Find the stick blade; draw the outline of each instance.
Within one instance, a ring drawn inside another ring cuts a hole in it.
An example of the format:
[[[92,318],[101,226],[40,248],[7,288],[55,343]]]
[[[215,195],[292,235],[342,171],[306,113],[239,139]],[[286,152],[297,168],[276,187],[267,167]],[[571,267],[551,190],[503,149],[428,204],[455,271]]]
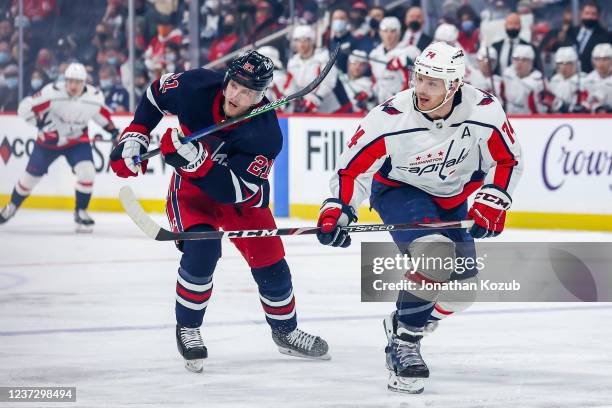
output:
[[[155,223],[145,211],[138,201],[132,189],[128,186],[125,186],[120,189],[119,198],[126,213],[133,221],[145,234],[151,238],[156,239],[161,229],[161,227]]]

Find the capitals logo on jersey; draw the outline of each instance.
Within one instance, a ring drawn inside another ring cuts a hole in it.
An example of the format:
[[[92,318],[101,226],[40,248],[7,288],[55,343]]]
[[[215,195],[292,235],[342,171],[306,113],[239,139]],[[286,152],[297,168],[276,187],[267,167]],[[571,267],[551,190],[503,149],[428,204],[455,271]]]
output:
[[[430,173],[437,172],[440,179],[443,180],[452,175],[457,169],[450,169],[456,166],[463,162],[468,157],[470,150],[464,146],[457,155],[457,149],[453,150],[453,146],[456,140],[451,140],[449,145],[445,152],[443,149],[417,156],[411,161],[409,166],[397,166],[397,168],[419,176]]]

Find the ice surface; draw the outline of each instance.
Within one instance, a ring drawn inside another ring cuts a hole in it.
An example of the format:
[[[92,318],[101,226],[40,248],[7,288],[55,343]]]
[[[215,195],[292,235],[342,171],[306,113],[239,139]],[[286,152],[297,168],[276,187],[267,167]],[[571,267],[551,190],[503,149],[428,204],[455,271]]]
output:
[[[93,214],[98,224],[92,235],[74,235],[71,213],[23,210],[0,230],[0,386],[77,386],[77,404],[19,404],[15,406],[142,407],[566,407],[612,407],[612,304],[481,304],[442,322],[437,332],[423,341],[422,352],[433,374],[423,395],[401,395],[387,392],[382,318],[393,309],[393,304],[364,304],[359,301],[359,245],[343,250],[319,246],[314,237],[292,237],[284,240],[294,280],[300,327],[325,338],[330,344],[332,361],[304,361],[279,354],[272,342],[248,267],[228,241],[224,246],[224,256],[216,270],[214,295],[208,307],[203,334],[210,353],[202,375],[186,372],[176,350],[174,335],[174,290],[179,254],[171,243],[159,243],[146,238],[124,214]],[[612,241],[612,234],[509,230],[497,239],[509,241]],[[388,240],[385,234],[354,234],[354,240]],[[311,224],[300,220],[280,220],[282,226]]]

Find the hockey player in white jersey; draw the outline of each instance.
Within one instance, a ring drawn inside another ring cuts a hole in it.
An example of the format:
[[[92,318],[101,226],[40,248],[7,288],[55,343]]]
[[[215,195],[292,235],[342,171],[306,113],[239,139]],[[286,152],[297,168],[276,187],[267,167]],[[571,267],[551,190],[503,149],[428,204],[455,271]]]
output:
[[[373,83],[370,77],[366,75],[368,65],[367,63],[368,57],[365,51],[359,50],[354,50],[348,58],[347,70],[348,74],[339,73],[339,78],[343,85],[346,93],[352,105],[353,112],[358,113],[364,113],[368,111],[374,106],[373,99]]]
[[[489,46],[487,50],[483,45],[476,54],[477,65],[478,65],[477,69],[470,68],[468,72],[466,67],[466,75],[465,82],[470,84],[476,88],[491,93],[498,98],[503,105],[505,105],[505,88],[502,80],[499,75],[494,74],[496,65],[498,60],[495,48]]]
[[[118,132],[113,123],[108,109],[104,104],[104,97],[101,91],[85,83],[87,75],[84,65],[72,62],[65,70],[65,82],[47,85],[38,93],[23,100],[19,105],[18,114],[27,122],[39,128],[37,138],[25,171],[16,184],[12,193],[10,202],[0,211],[0,225],[13,217],[17,210],[48,170],[49,166],[60,156],[64,156],[76,175],[76,203],[74,217],[78,232],[91,232],[94,222],[87,212],[93,188],[95,171],[90,141],[87,129],[89,120],[93,120],[105,129],[115,139]]]
[[[532,47],[528,45],[517,45],[514,49],[512,56],[513,60],[512,65],[503,72],[502,79],[505,85],[506,112],[509,114],[527,114],[544,113],[548,111],[548,107],[541,101],[553,94],[547,88],[546,82],[540,71],[534,68],[534,64],[535,54]]]
[[[379,28],[379,32],[382,42],[370,52],[369,56],[373,61],[371,65],[372,76],[374,83],[374,94],[378,102],[381,103],[400,91],[408,88],[410,83],[409,66],[420,52],[415,46],[402,46],[400,42],[401,36],[401,25],[399,20],[395,17],[385,17],[380,23]],[[386,64],[378,62],[374,61],[381,61],[386,62]]]
[[[555,54],[556,74],[550,79],[549,91],[553,93],[555,98],[546,98],[542,101],[549,104],[550,112],[563,113],[584,113],[589,111],[586,105],[588,96],[585,87],[585,83],[586,75],[578,69],[579,65],[578,56],[574,47],[560,47]]]
[[[284,84],[283,93],[289,95],[303,88],[316,78],[329,59],[329,52],[325,49],[315,48],[315,33],[311,26],[304,25],[295,27],[292,36],[293,43],[296,53],[287,63],[287,79]],[[351,105],[342,85],[338,79],[338,72],[336,68],[332,67],[325,79],[317,88],[302,99],[291,105],[293,111],[302,112],[337,113],[350,112]]]
[[[612,46],[608,43],[603,43],[595,46],[591,56],[594,69],[589,73],[585,79],[585,88],[588,93],[588,104],[593,112],[612,113]]]
[[[278,49],[272,46],[263,46],[257,50],[260,54],[269,58],[273,62],[274,66],[273,80],[270,86],[266,91],[265,96],[268,100],[273,101],[278,99],[284,96],[283,89],[287,81],[287,73],[283,66]]]
[[[317,237],[322,244],[343,247],[350,245],[350,236],[339,228],[357,221],[356,211],[366,198],[386,224],[473,219],[475,224],[468,231],[461,229],[390,232],[394,241],[403,253],[429,255],[434,246],[439,257],[475,256],[474,238],[484,238],[498,235],[503,231],[506,214],[512,203],[511,196],[522,171],[522,159],[517,137],[499,101],[490,94],[463,83],[465,66],[463,51],[439,41],[427,47],[415,62],[415,87],[399,93],[389,100],[373,109],[361,122],[340,158],[337,170],[330,182],[332,197],[324,201],[321,207],[318,224],[321,229]],[[424,328],[436,305],[436,293],[431,299],[424,299],[421,293],[402,291],[396,303],[397,309],[385,322],[389,342],[386,350],[388,367],[390,374],[388,388],[395,392],[422,393],[429,370],[420,353],[420,343]],[[456,279],[471,278],[477,273],[475,269],[460,275],[434,267],[421,269],[409,278],[418,281],[446,282]],[[477,191],[473,204],[468,210],[467,197]]]

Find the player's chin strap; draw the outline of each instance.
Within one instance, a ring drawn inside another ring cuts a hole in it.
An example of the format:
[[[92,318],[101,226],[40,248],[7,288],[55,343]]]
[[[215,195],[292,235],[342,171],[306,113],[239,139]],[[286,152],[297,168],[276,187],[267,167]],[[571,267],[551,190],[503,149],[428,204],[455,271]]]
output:
[[[452,89],[452,84],[454,83],[451,83],[451,89],[447,90],[444,100],[436,107],[428,110],[423,110],[419,109],[418,104],[418,99],[416,95],[416,92],[413,93],[413,97],[415,109],[420,112],[425,114],[430,113],[438,109],[444,105],[459,89],[459,87],[463,84],[460,81],[455,91],[451,93]]]

